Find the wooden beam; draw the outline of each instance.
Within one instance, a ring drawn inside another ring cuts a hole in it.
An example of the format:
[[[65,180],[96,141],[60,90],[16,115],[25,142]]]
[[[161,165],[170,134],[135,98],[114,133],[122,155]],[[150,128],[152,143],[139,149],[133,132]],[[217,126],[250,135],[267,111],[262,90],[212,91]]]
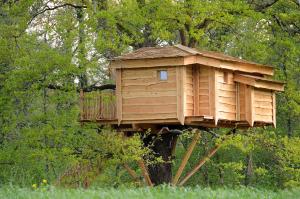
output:
[[[185,184],[187,180],[193,176],[209,159],[214,155],[221,146],[220,144],[219,144],[214,147],[214,148],[210,150],[206,156],[200,160],[192,170],[179,182],[179,186],[181,186]]]
[[[123,164],[124,167],[130,175],[135,181],[140,182],[139,178],[137,174],[134,170],[130,168],[128,164],[124,163],[126,164]]]
[[[184,82],[185,82],[184,78],[186,77],[185,73],[186,71],[184,66],[178,66],[176,69],[176,75],[177,93],[177,117],[182,126],[183,125],[184,125],[185,116],[184,115],[185,100],[184,99]]]
[[[236,121],[240,121],[240,114],[241,116],[240,111],[240,83],[236,83]]]
[[[201,136],[201,134],[199,130],[197,129],[195,132],[193,139],[186,152],[178,169],[175,176],[172,181],[172,185],[176,185],[186,165],[196,145]]]
[[[254,124],[254,117],[255,115],[254,110],[255,112],[254,105],[254,88],[251,86],[246,85],[245,94],[245,114],[246,120],[252,128]]]
[[[138,164],[140,167],[146,183],[148,186],[153,186],[153,184],[150,178],[148,171],[148,169],[147,169],[143,160],[139,160],[138,163]]]
[[[209,71],[209,101],[210,115],[214,117],[215,126],[217,126],[218,120],[219,120],[218,111],[218,80],[217,82],[218,76],[217,78],[219,71],[216,70],[218,69],[212,68],[210,68]]]
[[[273,90],[272,97],[272,102],[273,116],[273,125],[275,129],[276,127],[276,94]]]
[[[199,68],[198,66],[193,66],[193,71],[192,75],[193,81],[193,91],[194,91],[193,95],[194,99],[193,106],[194,112],[194,116],[198,116],[199,114],[199,87],[200,89],[199,80],[199,76],[200,78],[199,71],[200,73]]]
[[[116,98],[117,104],[117,113],[118,125],[120,125],[122,121],[122,69],[117,69],[116,72],[116,96],[117,100]]]

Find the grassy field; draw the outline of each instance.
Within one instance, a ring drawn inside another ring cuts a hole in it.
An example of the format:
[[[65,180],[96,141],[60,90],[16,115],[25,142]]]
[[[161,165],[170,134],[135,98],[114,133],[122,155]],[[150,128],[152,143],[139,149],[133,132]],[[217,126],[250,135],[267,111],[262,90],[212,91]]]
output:
[[[228,189],[222,188],[218,189],[202,188],[175,188],[169,187],[147,188],[140,188],[132,189],[128,188],[112,189],[90,189],[86,190],[82,189],[63,189],[53,188],[38,190],[33,190],[25,188],[20,188],[4,187],[0,189],[0,199],[17,199],[21,198],[28,199],[30,198],[35,199],[39,198],[60,199],[84,199],[101,198],[105,199],[116,198],[128,198],[132,199],[137,198],[157,199],[168,198],[175,199],[179,198],[190,199],[194,198],[201,199],[216,199],[220,198],[241,199],[278,199],[295,199],[300,198],[300,189],[296,190],[285,190],[275,191],[254,189],[250,188]]]

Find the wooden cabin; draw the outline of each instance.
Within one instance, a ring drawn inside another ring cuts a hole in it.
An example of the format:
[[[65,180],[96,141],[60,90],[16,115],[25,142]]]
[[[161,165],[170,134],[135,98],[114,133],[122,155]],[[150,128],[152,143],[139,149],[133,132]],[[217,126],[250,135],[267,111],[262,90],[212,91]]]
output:
[[[102,124],[142,126],[147,124],[168,125],[180,125],[210,127],[248,127],[270,125],[276,126],[276,108],[275,91],[284,91],[283,83],[271,80],[274,71],[272,67],[251,62],[219,53],[199,50],[179,45],[174,46],[142,48],[127,54],[117,57],[111,61],[110,67],[114,75],[117,90],[94,93],[84,93],[81,97],[81,121],[94,121]]]

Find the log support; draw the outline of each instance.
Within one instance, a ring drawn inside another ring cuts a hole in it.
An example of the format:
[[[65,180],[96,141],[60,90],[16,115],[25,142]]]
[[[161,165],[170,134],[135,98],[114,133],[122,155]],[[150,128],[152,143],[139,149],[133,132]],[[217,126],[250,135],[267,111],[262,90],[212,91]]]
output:
[[[125,163],[124,165],[123,165],[126,170],[130,175],[133,179],[135,181],[139,183],[141,183],[141,182],[138,175],[137,174],[133,169],[131,169],[129,165]]]
[[[142,172],[142,174],[144,177],[145,181],[148,187],[149,186],[153,186],[153,184],[151,180],[149,175],[148,170],[143,160],[139,160],[138,163],[139,166]]]
[[[172,185],[176,185],[186,165],[196,145],[201,136],[200,132],[197,128],[194,133],[195,133],[193,139],[186,152],[178,169],[175,176],[172,181]]]
[[[222,142],[218,144],[214,147],[206,154],[204,158],[200,159],[200,160],[194,167],[178,184],[179,186],[183,186],[200,168],[216,153],[221,146],[223,141],[224,141],[230,136],[228,135],[235,134],[236,132],[236,128],[235,128],[231,130],[225,135],[226,136],[222,138]]]
[[[152,165],[146,166],[142,158],[138,163],[143,175],[145,182],[148,186],[153,186],[165,183],[172,183],[172,185],[176,185],[183,186],[213,155],[215,155],[218,150],[221,146],[223,141],[227,138],[232,134],[236,133],[236,128],[231,130],[222,138],[221,142],[214,147],[195,165],[191,171],[189,171],[180,181],[180,178],[189,159],[197,143],[201,137],[201,133],[199,129],[193,129],[194,135],[191,143],[188,148],[173,179],[172,180],[171,158],[175,152],[176,144],[178,137],[178,130],[173,130],[173,132],[166,127],[165,127],[157,134],[151,134],[143,140],[145,145],[150,147],[154,151],[155,156],[160,157],[165,161],[163,163],[159,163]],[[127,164],[123,164],[124,167],[132,177],[133,179],[137,181],[139,180],[138,176],[135,171],[130,168]],[[162,136],[159,139],[154,139],[158,136]],[[161,134],[164,130],[166,133]],[[212,134],[216,137],[220,136]]]
[[[207,155],[199,161],[191,171],[180,181],[178,185],[181,186],[185,184],[187,180],[191,178],[207,161],[216,153],[219,148],[220,148],[221,144],[219,144],[217,145],[209,151]]]

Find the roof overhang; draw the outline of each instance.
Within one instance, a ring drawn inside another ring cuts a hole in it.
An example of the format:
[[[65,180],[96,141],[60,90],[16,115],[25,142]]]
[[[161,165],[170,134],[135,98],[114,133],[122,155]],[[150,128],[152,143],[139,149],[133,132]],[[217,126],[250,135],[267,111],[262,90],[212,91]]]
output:
[[[218,59],[197,54],[198,55],[194,55],[183,57],[172,57],[160,58],[138,59],[114,60],[111,61],[110,67],[115,69],[122,68],[141,68],[165,66],[172,66],[189,65],[198,64],[218,68],[241,72],[257,74],[268,75],[272,76],[274,73],[273,67],[258,64],[254,64],[238,62]]]
[[[257,77],[248,75],[236,74],[234,74],[234,81],[248,85],[252,86],[256,88],[260,88],[272,90],[277,91],[284,91],[284,83],[282,82],[271,80],[264,78]]]

